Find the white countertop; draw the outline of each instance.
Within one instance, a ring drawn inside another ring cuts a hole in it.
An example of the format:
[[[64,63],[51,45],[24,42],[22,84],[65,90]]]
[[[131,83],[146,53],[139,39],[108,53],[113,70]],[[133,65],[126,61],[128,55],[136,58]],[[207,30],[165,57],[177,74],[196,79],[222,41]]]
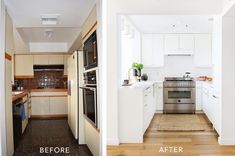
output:
[[[130,86],[122,86],[119,88],[124,89],[145,89],[150,86],[151,86],[156,83],[163,83],[163,81],[139,81],[141,82],[136,82],[134,83]]]

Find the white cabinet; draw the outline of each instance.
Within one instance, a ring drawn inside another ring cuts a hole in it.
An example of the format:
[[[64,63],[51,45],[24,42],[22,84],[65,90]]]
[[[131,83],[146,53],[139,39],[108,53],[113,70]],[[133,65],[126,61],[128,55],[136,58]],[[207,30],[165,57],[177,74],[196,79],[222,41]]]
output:
[[[156,104],[154,99],[153,86],[154,85],[150,85],[147,87],[131,88],[127,87],[123,87],[119,89],[119,113],[118,117],[119,125],[119,139],[120,143],[143,143],[143,138],[144,134],[150,123],[154,115],[156,108]]]
[[[192,34],[180,34],[179,37],[179,48],[182,50],[193,50],[194,48],[194,35]]]
[[[142,37],[142,58],[141,60],[145,67],[162,67],[164,64],[164,36],[160,34],[144,34]]]
[[[57,114],[68,114],[68,103],[67,105],[68,101],[67,103],[68,98],[66,97],[50,97],[50,114],[54,115]]]
[[[49,55],[49,65],[59,65],[64,64],[64,59],[63,55]]]
[[[177,34],[166,34],[165,37],[165,48],[166,54],[173,53],[177,53],[177,52],[179,48],[179,35]]]
[[[192,55],[194,50],[194,35],[192,34],[166,34],[165,37],[165,54],[170,55]]]
[[[202,85],[202,91],[203,89],[202,96],[202,102],[203,110],[206,115],[210,121],[211,122],[218,133],[219,135],[220,133],[220,122],[221,116],[220,109],[221,111],[220,105],[219,98],[215,91],[215,89],[211,85],[204,83]]]
[[[33,68],[33,56],[31,55],[15,55],[15,76],[18,77],[33,77],[34,73]]]
[[[34,59],[34,63],[32,64],[37,65],[48,65],[49,64],[49,60],[48,55],[33,55]]]
[[[50,98],[48,97],[31,97],[31,114],[34,115],[49,115],[50,113]]]
[[[196,84],[196,110],[198,111],[202,110],[202,83],[197,81]]]
[[[156,106],[156,111],[163,111],[163,82],[159,82],[155,83],[154,87],[154,91],[156,103],[155,102]]]
[[[212,65],[212,42],[211,35],[209,34],[196,34],[195,37],[195,49],[194,62],[195,66],[200,67],[211,67]]]

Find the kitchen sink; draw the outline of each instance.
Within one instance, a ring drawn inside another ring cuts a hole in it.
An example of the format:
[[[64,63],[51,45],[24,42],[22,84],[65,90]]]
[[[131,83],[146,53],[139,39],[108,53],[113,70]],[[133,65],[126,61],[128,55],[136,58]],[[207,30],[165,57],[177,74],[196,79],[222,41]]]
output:
[[[11,93],[13,94],[11,95],[18,95],[24,92],[22,91],[16,91]]]

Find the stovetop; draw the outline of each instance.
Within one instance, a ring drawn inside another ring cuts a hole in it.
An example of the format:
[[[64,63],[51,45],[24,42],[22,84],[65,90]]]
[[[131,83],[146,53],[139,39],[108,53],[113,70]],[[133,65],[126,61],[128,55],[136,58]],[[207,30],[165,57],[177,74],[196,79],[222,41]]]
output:
[[[165,81],[192,81],[195,79],[190,77],[190,78],[176,77],[167,77],[166,76]]]

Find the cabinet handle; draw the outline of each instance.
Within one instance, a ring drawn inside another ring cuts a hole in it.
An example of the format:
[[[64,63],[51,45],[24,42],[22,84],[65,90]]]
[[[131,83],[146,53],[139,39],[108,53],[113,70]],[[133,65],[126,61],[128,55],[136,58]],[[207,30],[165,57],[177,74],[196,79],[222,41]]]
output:
[[[219,98],[217,96],[213,95],[211,95],[215,98]]]

